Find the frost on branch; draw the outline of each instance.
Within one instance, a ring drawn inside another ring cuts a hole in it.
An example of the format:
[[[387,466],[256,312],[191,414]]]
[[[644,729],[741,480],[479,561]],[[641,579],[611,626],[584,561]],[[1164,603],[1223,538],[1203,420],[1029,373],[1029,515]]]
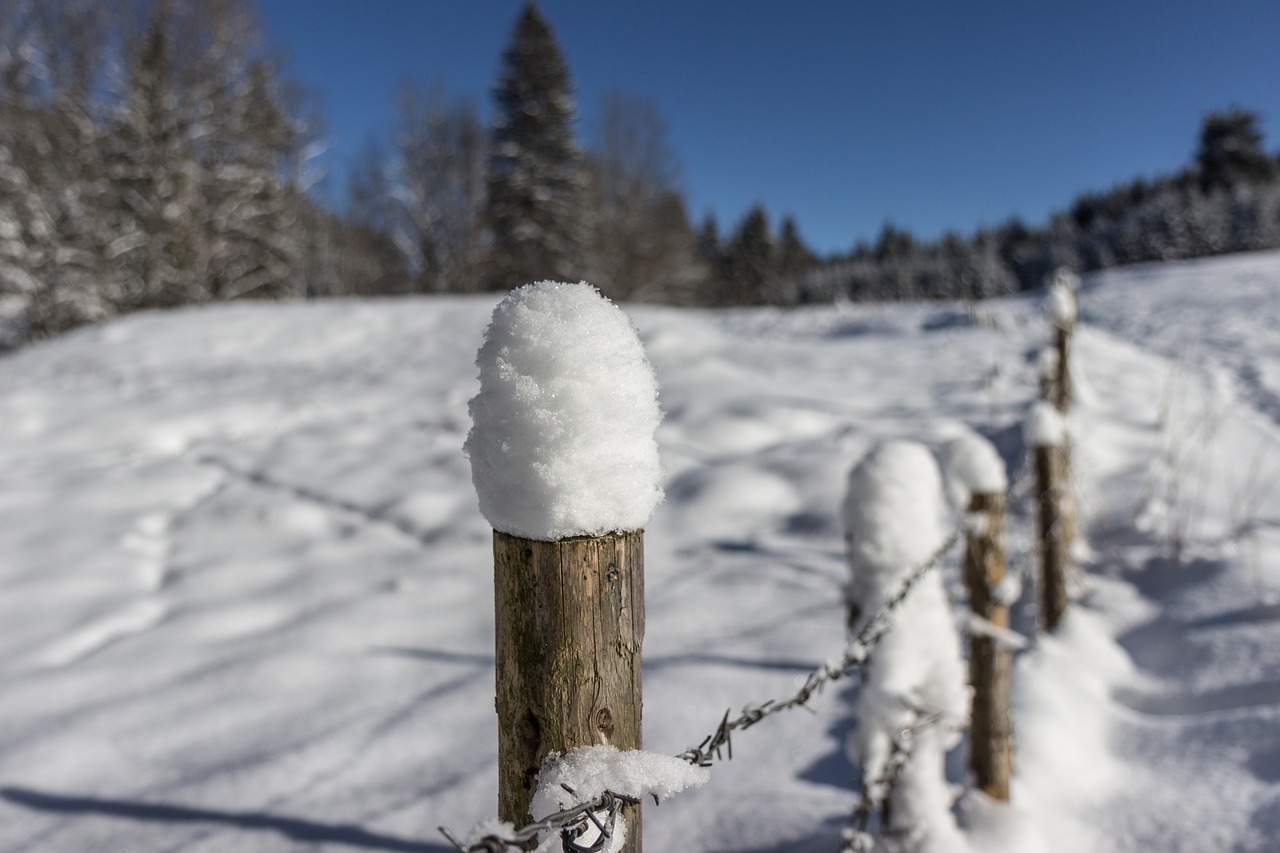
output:
[[[855,709],[858,724],[849,742],[852,759],[860,765],[872,796],[888,796],[893,831],[902,838],[904,850],[943,850],[963,842],[950,812],[952,796],[945,777],[945,753],[956,741],[955,727],[967,714],[969,695],[959,636],[952,618],[939,571],[924,575],[891,616],[892,626],[876,647],[865,670]],[[849,595],[851,612],[870,613],[880,607],[910,570],[931,558],[948,538],[947,511],[939,468],[929,450],[918,443],[898,441],[884,444],[871,451],[850,473],[844,510],[847,550],[851,572]],[[883,778],[897,744],[902,745],[904,731],[924,716],[936,715],[938,721],[913,733],[911,757],[891,791],[876,790],[875,782]]]
[[[473,425],[465,444],[482,513],[495,529],[516,536],[545,541],[643,528],[662,498],[661,469],[654,435],[660,420],[655,376],[629,317],[590,285],[543,282],[515,289],[496,308],[477,357],[481,391],[469,402]]]
[[[688,788],[699,787],[710,779],[709,769],[692,765],[676,757],[637,750],[622,751],[608,745],[575,748],[562,755],[550,753],[544,763],[538,777],[538,785],[529,810],[536,820],[577,805],[596,801],[607,791],[637,800],[652,796],[662,800]],[[625,840],[625,820],[618,814],[611,842],[605,849],[606,853],[620,850]]]

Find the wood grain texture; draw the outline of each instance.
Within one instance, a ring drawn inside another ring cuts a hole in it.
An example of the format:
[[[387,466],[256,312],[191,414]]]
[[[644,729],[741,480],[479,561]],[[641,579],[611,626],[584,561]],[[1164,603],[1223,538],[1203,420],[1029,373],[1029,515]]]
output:
[[[1037,525],[1040,542],[1041,560],[1040,595],[1041,628],[1046,631],[1053,631],[1059,624],[1068,604],[1066,576],[1070,568],[1070,540],[1064,513],[1065,465],[1062,447],[1054,446],[1038,446],[1033,449],[1037,496]]]
[[[641,651],[644,627],[643,531],[573,538],[550,542],[525,539],[495,531],[493,539],[495,576],[496,702],[499,725],[499,817],[520,826],[530,821],[529,804],[536,785],[536,775],[546,754],[588,745],[611,744],[621,749],[641,749]],[[640,809],[629,808],[627,853],[640,852]]]
[[[974,636],[970,638],[970,680],[973,690],[970,724],[969,766],[976,786],[994,799],[1009,801],[1012,770],[1013,736],[1011,701],[1012,650],[992,637]],[[973,495],[969,511],[982,517],[982,525],[967,535],[963,571],[971,612],[999,628],[1009,628],[1009,607],[995,598],[991,591],[1005,579],[1007,566],[1004,530],[1005,496],[999,493]]]

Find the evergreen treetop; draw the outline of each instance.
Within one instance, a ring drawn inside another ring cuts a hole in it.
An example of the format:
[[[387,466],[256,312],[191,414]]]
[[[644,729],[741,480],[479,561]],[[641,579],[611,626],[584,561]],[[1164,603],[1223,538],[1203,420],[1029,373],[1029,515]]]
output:
[[[585,181],[582,151],[573,134],[575,107],[567,66],[550,27],[532,2],[525,6],[503,57],[502,71],[494,91],[495,109],[489,163],[488,218],[493,237],[490,285],[500,290],[547,278],[572,281],[584,277],[585,219],[583,212]]]

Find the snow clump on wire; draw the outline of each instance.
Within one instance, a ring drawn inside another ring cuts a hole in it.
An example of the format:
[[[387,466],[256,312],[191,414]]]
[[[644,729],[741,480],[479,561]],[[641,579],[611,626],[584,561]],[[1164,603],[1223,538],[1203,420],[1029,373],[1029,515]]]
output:
[[[926,850],[963,849],[963,840],[951,813],[952,793],[945,776],[945,754],[958,740],[958,724],[967,717],[969,692],[959,636],[950,611],[940,570],[923,575],[890,617],[891,625],[870,656],[854,711],[859,724],[849,740],[851,758],[861,766],[872,798],[888,797],[891,827],[903,840],[903,849]],[[894,441],[877,446],[850,472],[843,510],[847,550],[851,573],[848,590],[850,613],[870,616],[894,594],[908,574],[937,554],[949,536],[948,510],[938,465],[929,450],[916,442]],[[919,720],[919,714],[937,715],[937,720],[914,731],[910,758],[890,791],[880,784],[903,731]]]
[[[643,528],[663,496],[655,432],[661,419],[655,376],[631,320],[591,285],[544,281],[515,289],[496,307],[477,357],[481,389],[468,406],[474,423],[464,446],[469,459],[482,514],[497,531],[543,541]]]
[[[688,788],[703,786],[711,777],[708,769],[692,765],[676,757],[637,750],[622,751],[609,744],[572,749],[563,755],[551,753],[544,762],[538,777],[538,786],[530,804],[530,812],[536,821],[571,807],[598,800],[606,791],[639,800],[649,796],[663,800]],[[604,849],[604,853],[614,853],[624,845],[626,834],[626,820],[618,814],[612,838]]]

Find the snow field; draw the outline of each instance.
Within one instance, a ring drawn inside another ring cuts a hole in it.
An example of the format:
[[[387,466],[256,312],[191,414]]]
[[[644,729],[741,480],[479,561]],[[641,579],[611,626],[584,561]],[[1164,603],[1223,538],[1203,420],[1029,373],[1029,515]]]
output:
[[[128,318],[0,358],[0,850],[447,850],[435,826],[468,827],[496,813],[490,524],[479,512],[462,446],[477,385],[473,360],[496,302],[494,298],[231,307]],[[1277,448],[1279,255],[1270,254],[1107,274],[1082,283],[1075,357],[1080,394],[1073,437],[1082,524],[1096,553],[1063,632],[1018,656],[1014,809],[969,796],[959,806],[958,828],[973,849],[1018,851],[1269,850],[1280,829],[1280,644],[1275,641],[1280,494],[1265,488]],[[1012,476],[1026,453],[1022,432],[1047,334],[1038,299],[981,304],[982,326],[959,306],[872,306],[706,312],[628,307],[661,387],[664,419],[657,431],[667,497],[646,528],[645,749],[674,755],[709,734],[727,708],[786,694],[819,662],[843,648],[846,566],[839,509],[850,466],[883,440],[912,439],[935,449],[973,432],[991,438]],[[651,850],[832,851],[853,805],[856,771],[846,754],[857,690],[843,682],[806,714],[780,715],[735,738],[735,761],[715,767],[705,787],[644,811]],[[1011,568],[1025,567],[1026,508],[1010,508]],[[1014,628],[1033,630],[1032,587],[1014,606]],[[951,782],[963,780],[957,751],[945,763]],[[1183,530],[1176,563],[1170,530]]]

